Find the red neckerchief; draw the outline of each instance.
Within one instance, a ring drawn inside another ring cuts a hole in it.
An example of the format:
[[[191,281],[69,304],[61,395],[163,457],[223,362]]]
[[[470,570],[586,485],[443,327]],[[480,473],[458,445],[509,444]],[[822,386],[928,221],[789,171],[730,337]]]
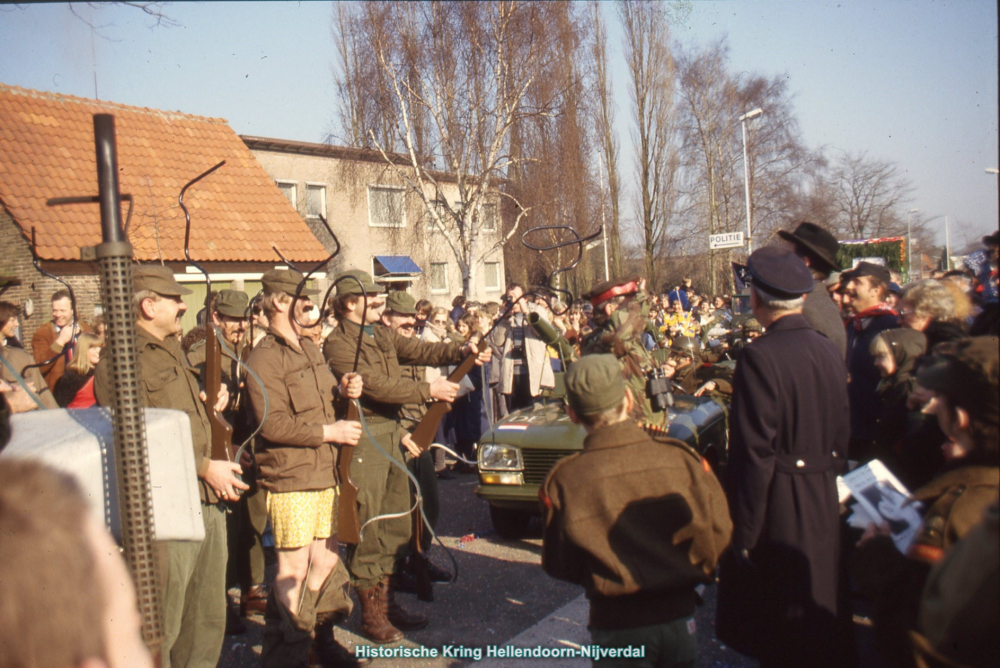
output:
[[[898,313],[888,305],[888,303],[882,302],[859,313],[849,317],[848,324],[852,323],[858,332],[862,331],[862,319],[883,315],[889,315],[898,316]]]

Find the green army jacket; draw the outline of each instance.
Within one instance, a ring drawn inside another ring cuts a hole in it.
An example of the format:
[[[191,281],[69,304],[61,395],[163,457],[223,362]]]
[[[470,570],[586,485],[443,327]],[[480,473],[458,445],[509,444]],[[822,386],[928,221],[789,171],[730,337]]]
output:
[[[628,628],[667,622],[693,612],[695,605],[694,586],[711,581],[719,557],[728,545],[733,530],[726,499],[719,481],[696,452],[684,443],[663,435],[651,436],[630,419],[595,430],[585,438],[583,451],[560,460],[548,474],[540,494],[546,513],[541,566],[551,576],[583,586],[591,603],[591,626],[598,628]]]
[[[337,420],[334,403],[337,382],[316,345],[306,337],[299,340],[300,348],[293,347],[279,334],[271,330],[250,353],[247,364],[261,379],[264,389],[252,381],[247,386],[256,420],[263,423],[257,456],[262,486],[270,491],[283,492],[327,489],[337,484],[337,452],[335,444],[323,442],[323,425],[333,423]],[[269,413],[264,421],[265,391]]]
[[[399,419],[400,408],[403,404],[428,403],[431,399],[429,383],[404,377],[401,372],[401,365],[441,366],[459,363],[461,359],[461,345],[455,342],[433,343],[405,337],[380,324],[374,324],[371,335],[365,334],[362,341],[358,370],[363,379],[364,385],[361,403],[366,412],[366,416],[395,421]],[[323,350],[331,368],[338,378],[352,371],[360,326],[344,319],[326,340]]]
[[[0,354],[22,377],[26,381],[34,386],[36,395],[46,409],[55,409],[59,407],[43,376],[37,367],[25,371],[25,367],[36,363],[33,356],[24,350],[8,346],[1,346]],[[5,365],[0,365],[0,376],[11,385],[17,385],[15,377]]]
[[[180,342],[173,335],[161,341],[141,327],[137,327],[137,339],[136,343],[139,366],[139,396],[144,407],[180,410],[190,416],[192,441],[199,482],[200,495],[203,503],[216,504],[218,500],[213,491],[201,478],[207,470],[211,457],[210,424],[206,408],[199,395],[201,390],[197,371],[186,361]],[[110,407],[113,402],[114,381],[112,368],[114,361],[103,355],[95,371],[95,397],[99,405]]]
[[[614,312],[608,322],[592,331],[582,342],[582,354],[613,354],[622,365],[624,377],[635,398],[637,408],[641,410],[641,414],[632,416],[648,424],[662,427],[666,426],[667,413],[654,411],[646,392],[646,373],[658,366],[652,355],[644,346],[642,339],[648,319],[644,312],[649,308],[642,302],[633,302],[634,307],[626,311],[620,309]]]

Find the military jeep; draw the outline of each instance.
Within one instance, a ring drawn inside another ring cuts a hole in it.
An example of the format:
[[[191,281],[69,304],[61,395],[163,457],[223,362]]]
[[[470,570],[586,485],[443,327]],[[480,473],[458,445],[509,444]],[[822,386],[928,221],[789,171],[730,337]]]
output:
[[[553,399],[544,403],[512,413],[497,423],[481,437],[478,455],[480,485],[475,494],[489,502],[491,520],[496,531],[503,539],[515,539],[525,536],[532,517],[542,514],[537,494],[539,487],[555,463],[562,458],[582,450],[585,433],[584,428],[569,421],[563,400]],[[691,445],[704,457],[720,478],[725,468],[728,450],[728,427],[725,413],[721,406],[710,398],[676,394],[673,407],[668,408],[670,423],[668,434]]]

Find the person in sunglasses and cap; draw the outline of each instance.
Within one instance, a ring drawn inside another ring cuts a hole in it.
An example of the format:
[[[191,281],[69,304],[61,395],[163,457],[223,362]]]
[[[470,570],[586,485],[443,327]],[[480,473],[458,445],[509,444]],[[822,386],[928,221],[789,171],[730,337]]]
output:
[[[181,410],[190,418],[191,434],[206,537],[202,542],[170,541],[163,543],[167,557],[160,581],[164,623],[164,640],[161,651],[165,666],[213,666],[220,656],[225,628],[225,572],[227,559],[225,501],[235,499],[249,487],[235,476],[243,472],[238,463],[211,459],[210,426],[206,405],[210,400],[219,412],[228,405],[229,397],[225,385],[221,386],[218,397],[207,398],[200,386],[198,372],[187,361],[177,335],[181,332],[181,317],[187,308],[181,297],[192,292],[178,283],[169,267],[154,265],[141,265],[133,268],[140,401],[144,407]],[[100,406],[114,406],[113,358],[104,356],[95,370],[95,398]]]
[[[814,289],[814,278],[805,264],[788,249],[769,245],[756,251],[748,258],[752,314],[767,331],[743,351],[733,378],[727,494],[734,526],[731,548],[721,565],[716,623],[718,638],[741,652],[758,658],[762,666],[843,665],[852,646],[849,625],[838,621],[839,551],[839,504],[836,483],[838,456],[844,452],[848,442],[846,372],[840,352],[831,340],[812,329],[802,314],[805,296]]]

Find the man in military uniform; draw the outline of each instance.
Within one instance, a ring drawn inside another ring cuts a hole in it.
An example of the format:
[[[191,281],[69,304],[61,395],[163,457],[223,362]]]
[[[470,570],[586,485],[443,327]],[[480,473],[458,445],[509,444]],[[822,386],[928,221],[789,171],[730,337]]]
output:
[[[727,495],[734,525],[732,549],[721,565],[716,628],[719,638],[728,645],[758,658],[762,665],[841,665],[853,644],[838,618],[839,544],[839,506],[835,478],[848,438],[846,371],[839,351],[831,340],[812,329],[801,314],[805,295],[813,289],[813,278],[805,264],[788,249],[770,246],[755,251],[747,261],[751,279],[750,301],[754,316],[767,332],[743,352],[734,377]]]
[[[358,279],[340,281],[333,307],[339,323],[324,345],[324,353],[335,374],[342,377],[353,369],[360,328],[364,328],[358,371],[365,380],[361,402],[363,418],[375,443],[365,435],[354,452],[352,477],[360,488],[357,501],[360,523],[385,514],[405,513],[411,506],[408,478],[400,468],[405,467],[403,447],[414,456],[421,454],[400,424],[400,409],[404,404],[425,403],[437,400],[453,402],[459,386],[442,377],[431,384],[401,377],[400,364],[439,366],[459,363],[464,356],[477,352],[475,344],[431,343],[403,337],[386,327],[372,328],[380,320],[385,303],[383,291],[365,271],[353,270],[347,273]],[[399,518],[379,520],[367,527],[359,545],[348,547],[347,560],[352,582],[362,604],[362,633],[376,643],[396,642],[404,637],[400,630],[413,630],[427,626],[426,617],[407,612],[395,602],[390,581],[398,559],[405,554],[411,533],[411,517],[405,515]],[[477,357],[477,364],[488,362],[491,356],[488,350]],[[367,296],[367,310],[363,298],[359,281]]]
[[[635,399],[626,385],[618,362],[612,355],[587,355],[573,365],[566,376],[567,412],[572,421],[587,430],[583,451],[560,460],[549,473],[540,494],[546,513],[541,565],[550,576],[584,586],[590,605],[589,627],[594,643],[605,647],[644,647],[643,665],[696,666],[698,652],[694,616],[697,598],[695,586],[711,583],[717,561],[729,542],[732,527],[722,487],[703,459],[684,442],[659,434],[652,437],[628,417]],[[630,661],[602,660],[600,665],[635,665]]]
[[[436,527],[440,512],[440,491],[432,452],[428,450],[415,457],[407,457],[407,464],[420,486],[424,510],[431,527]],[[382,315],[381,322],[373,327],[376,332],[382,327],[387,327],[406,339],[415,335],[415,299],[406,291],[393,291],[387,296],[385,310]],[[420,422],[427,410],[427,403],[412,403],[401,406],[400,419],[402,429],[411,433]],[[397,567],[397,582],[399,591],[416,592],[416,584],[409,555],[413,552],[412,548]],[[400,368],[402,376],[416,382],[422,381],[425,376],[423,366],[405,365]],[[450,580],[450,573],[427,561],[432,581],[443,582]],[[431,546],[431,533],[425,530],[421,547],[426,552]]]
[[[646,374],[657,367],[656,361],[643,344],[642,336],[648,321],[649,306],[644,288],[645,280],[637,275],[624,278],[618,278],[600,283],[584,296],[593,306],[594,330],[584,338],[581,346],[583,355],[606,353],[613,354],[620,362],[626,382],[631,389],[634,398],[635,412],[634,416],[648,425],[663,428],[667,427],[665,411],[655,411],[646,391],[647,379]]]
[[[262,537],[267,525],[266,491],[256,484],[251,466],[246,461],[241,463],[247,470],[244,479],[251,487],[238,501],[227,516],[229,563],[227,569],[227,583],[238,583],[241,589],[240,612],[243,617],[250,612],[264,613],[267,595],[263,587],[265,563]],[[225,289],[218,292],[213,302],[211,312],[212,323],[223,339],[221,370],[222,381],[227,387],[231,403],[223,413],[227,421],[234,426],[233,443],[240,444],[253,430],[239,410],[245,403],[241,401],[242,381],[246,374],[240,367],[239,359],[245,356],[244,347],[248,344],[244,339],[248,324],[247,309],[249,298],[241,291]],[[204,383],[205,376],[206,340],[194,342],[188,352],[188,360],[198,370]],[[229,626],[233,627],[234,619],[229,619]],[[235,629],[241,633],[240,625],[236,624]]]
[[[264,388],[250,382],[248,388],[256,418],[262,425],[262,439],[257,456],[261,485],[268,491],[267,506],[278,558],[276,579],[267,604],[261,666],[270,667],[299,666],[306,662],[314,630],[318,645],[314,651],[327,655],[321,661],[332,664],[352,658],[333,638],[333,618],[317,619],[325,589],[332,586],[331,576],[339,560],[336,533],[337,489],[337,453],[334,444],[356,445],[361,433],[360,423],[336,419],[334,397],[359,398],[362,382],[358,374],[344,373],[338,385],[316,345],[302,333],[312,305],[313,289],[303,288],[297,301],[294,296],[303,277],[296,271],[275,269],[264,274],[262,308],[269,321],[268,333],[252,351],[246,364],[261,378]]]
[[[201,542],[171,541],[165,542],[166,560],[161,579],[164,632],[162,659],[164,668],[180,666],[214,668],[220,655],[225,627],[225,570],[227,555],[224,501],[236,499],[239,491],[249,488],[235,476],[242,472],[239,464],[211,459],[210,425],[205,405],[206,397],[199,385],[197,371],[186,361],[177,336],[181,330],[180,319],[187,307],[180,297],[191,292],[176,282],[169,268],[156,265],[142,265],[133,269],[138,342],[139,397],[144,407],[176,409],[189,415],[206,538]],[[104,356],[98,364],[95,374],[95,396],[99,405],[112,406],[114,398],[112,366],[116,361]],[[211,398],[217,410],[223,410],[230,399],[223,385],[218,397]]]

